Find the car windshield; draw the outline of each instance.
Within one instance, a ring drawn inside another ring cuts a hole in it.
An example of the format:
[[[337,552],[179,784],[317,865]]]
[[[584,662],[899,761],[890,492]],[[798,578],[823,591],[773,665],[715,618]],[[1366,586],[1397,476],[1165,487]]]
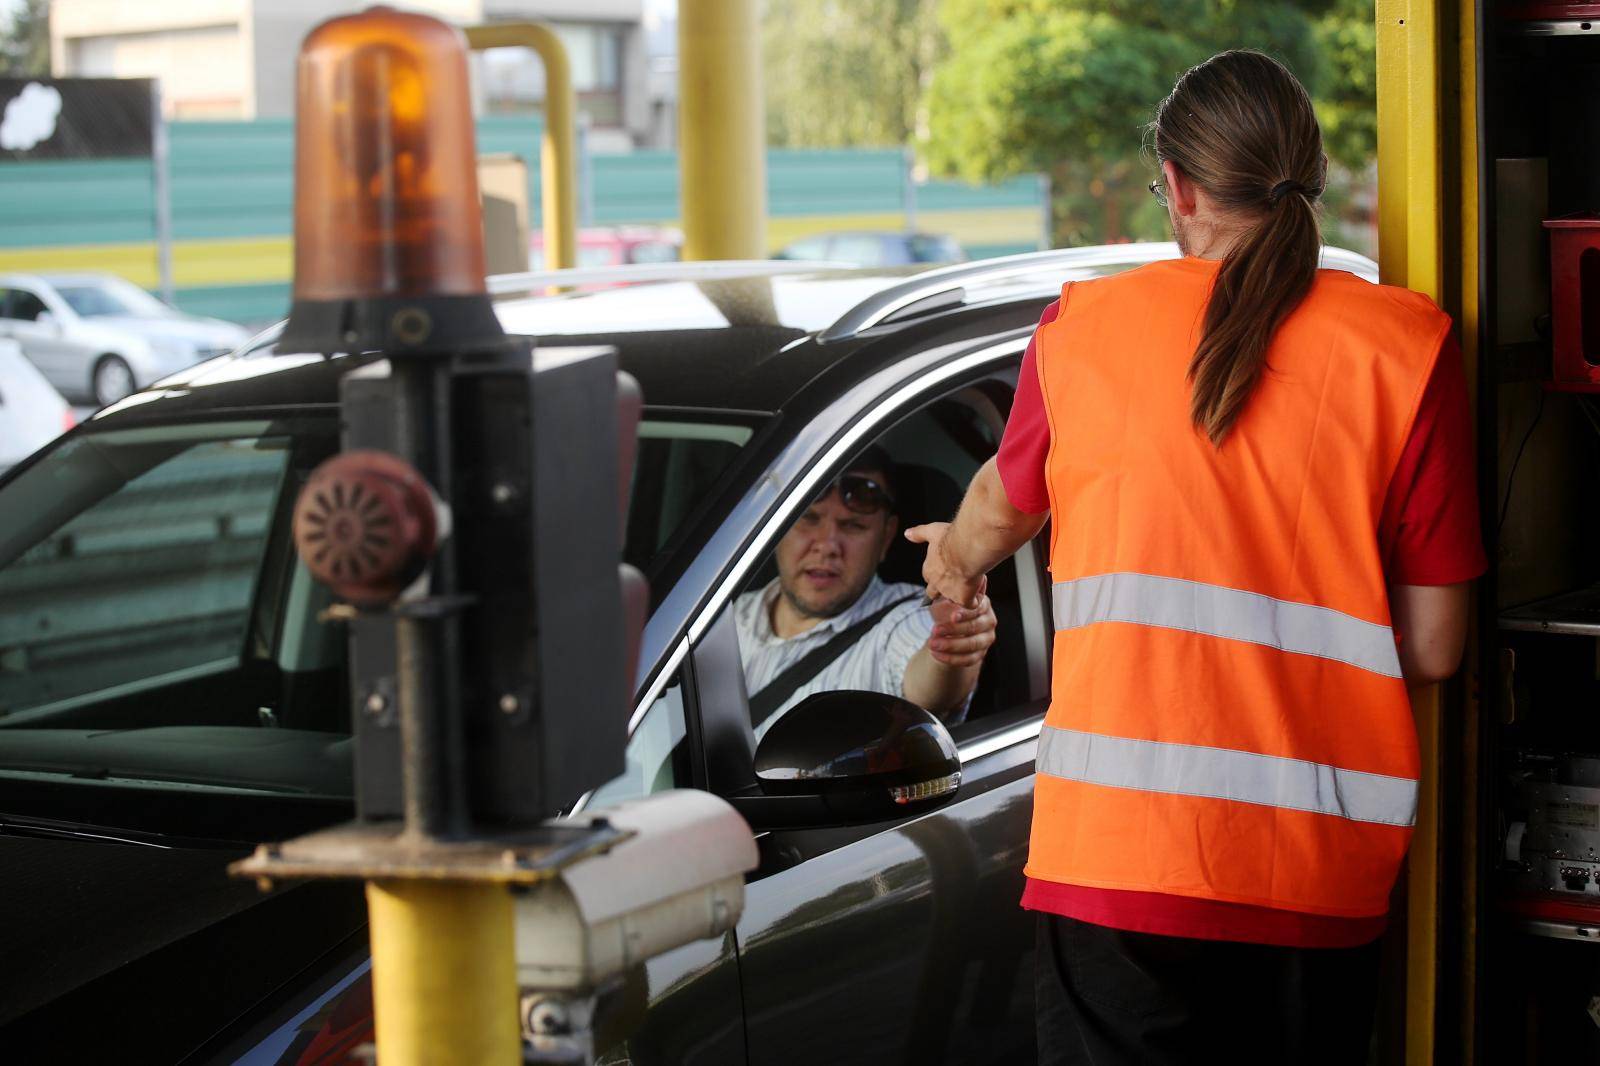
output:
[[[294,498],[313,468],[338,448],[337,419],[307,416],[276,420],[221,421],[80,432],[0,486],[0,800],[10,794],[11,813],[57,817],[62,785],[125,789],[346,800],[351,788],[345,627],[330,619],[331,593],[314,581],[294,553],[288,529]],[[710,417],[647,413],[641,425],[624,555],[649,573],[680,544],[755,427]],[[32,783],[42,798],[16,808],[16,789]],[[88,817],[75,819],[122,825],[113,809]]]
[[[142,317],[166,317],[172,314],[171,309],[157,299],[131,283],[114,278],[99,281],[56,285],[56,290],[64,301],[81,317],[125,316]]]

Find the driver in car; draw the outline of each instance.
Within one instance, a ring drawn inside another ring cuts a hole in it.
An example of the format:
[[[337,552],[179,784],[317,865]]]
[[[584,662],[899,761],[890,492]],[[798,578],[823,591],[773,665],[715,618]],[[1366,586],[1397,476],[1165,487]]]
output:
[[[735,603],[735,618],[752,718],[758,740],[783,713],[810,694],[843,689],[868,690],[905,697],[953,726],[964,718],[983,660],[995,638],[996,618],[987,596],[981,594],[975,607],[964,608],[943,599],[926,605],[920,584],[882,582],[876,572],[899,529],[889,456],[875,445],[864,452],[818,496],[781,539],[775,551],[778,576],[764,588],[744,593]]]

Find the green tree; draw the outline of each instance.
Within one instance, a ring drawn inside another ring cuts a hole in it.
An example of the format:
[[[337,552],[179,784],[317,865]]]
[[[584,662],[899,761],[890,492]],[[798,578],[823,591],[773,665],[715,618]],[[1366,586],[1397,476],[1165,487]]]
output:
[[[1062,244],[1166,235],[1166,217],[1143,187],[1156,173],[1146,142],[1146,125],[1180,73],[1195,63],[1229,47],[1255,47],[1280,59],[1301,78],[1337,129],[1336,157],[1353,166],[1370,147],[1361,130],[1361,92],[1348,84],[1361,76],[1362,34],[1346,25],[1358,7],[1371,22],[1371,0],[1108,0],[943,0],[938,14],[950,40],[950,52],[933,77],[928,99],[929,133],[924,149],[933,172],[989,182],[1032,171],[1051,175],[1056,238]]]
[[[892,146],[907,144],[920,134],[919,107],[945,43],[937,20],[937,0],[768,0],[763,29],[769,143],[785,147]]]
[[[20,77],[46,76],[50,74],[50,42],[48,28],[48,0],[22,0],[13,13],[8,26],[0,30],[0,75]]]
[[[1315,43],[1327,73],[1316,103],[1328,154],[1334,161],[1351,170],[1362,170],[1376,155],[1376,26],[1373,0],[1338,0],[1317,20],[1314,30]]]

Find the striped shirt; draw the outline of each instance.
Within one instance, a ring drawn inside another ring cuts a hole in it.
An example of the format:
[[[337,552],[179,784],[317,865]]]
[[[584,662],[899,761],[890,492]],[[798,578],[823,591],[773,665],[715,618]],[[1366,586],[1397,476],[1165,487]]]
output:
[[[779,717],[802,699],[819,692],[850,689],[902,695],[904,677],[911,659],[925,646],[934,625],[930,610],[920,605],[921,587],[908,583],[885,584],[876,576],[850,608],[793,637],[779,637],[771,627],[771,609],[781,589],[776,578],[763,589],[742,594],[735,603],[734,616],[740,644],[747,692],[753,697],[796,661],[844,630],[893,602],[911,596],[916,598],[893,609],[859,640],[804,684],[776,711],[755,729],[758,740]]]

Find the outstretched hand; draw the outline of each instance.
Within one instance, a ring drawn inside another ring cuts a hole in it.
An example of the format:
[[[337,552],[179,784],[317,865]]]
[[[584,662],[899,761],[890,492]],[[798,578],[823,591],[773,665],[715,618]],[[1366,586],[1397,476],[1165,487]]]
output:
[[[966,669],[980,666],[996,638],[997,620],[988,596],[979,593],[975,606],[962,607],[946,599],[935,601],[930,608],[935,625],[926,644],[932,659],[946,666]]]
[[[927,553],[923,567],[923,575],[929,600],[946,599],[964,608],[976,610],[986,589],[986,576],[969,577],[963,574],[951,563],[944,550],[946,538],[951,526],[949,522],[935,522],[908,528],[903,534],[909,542],[927,544]]]

